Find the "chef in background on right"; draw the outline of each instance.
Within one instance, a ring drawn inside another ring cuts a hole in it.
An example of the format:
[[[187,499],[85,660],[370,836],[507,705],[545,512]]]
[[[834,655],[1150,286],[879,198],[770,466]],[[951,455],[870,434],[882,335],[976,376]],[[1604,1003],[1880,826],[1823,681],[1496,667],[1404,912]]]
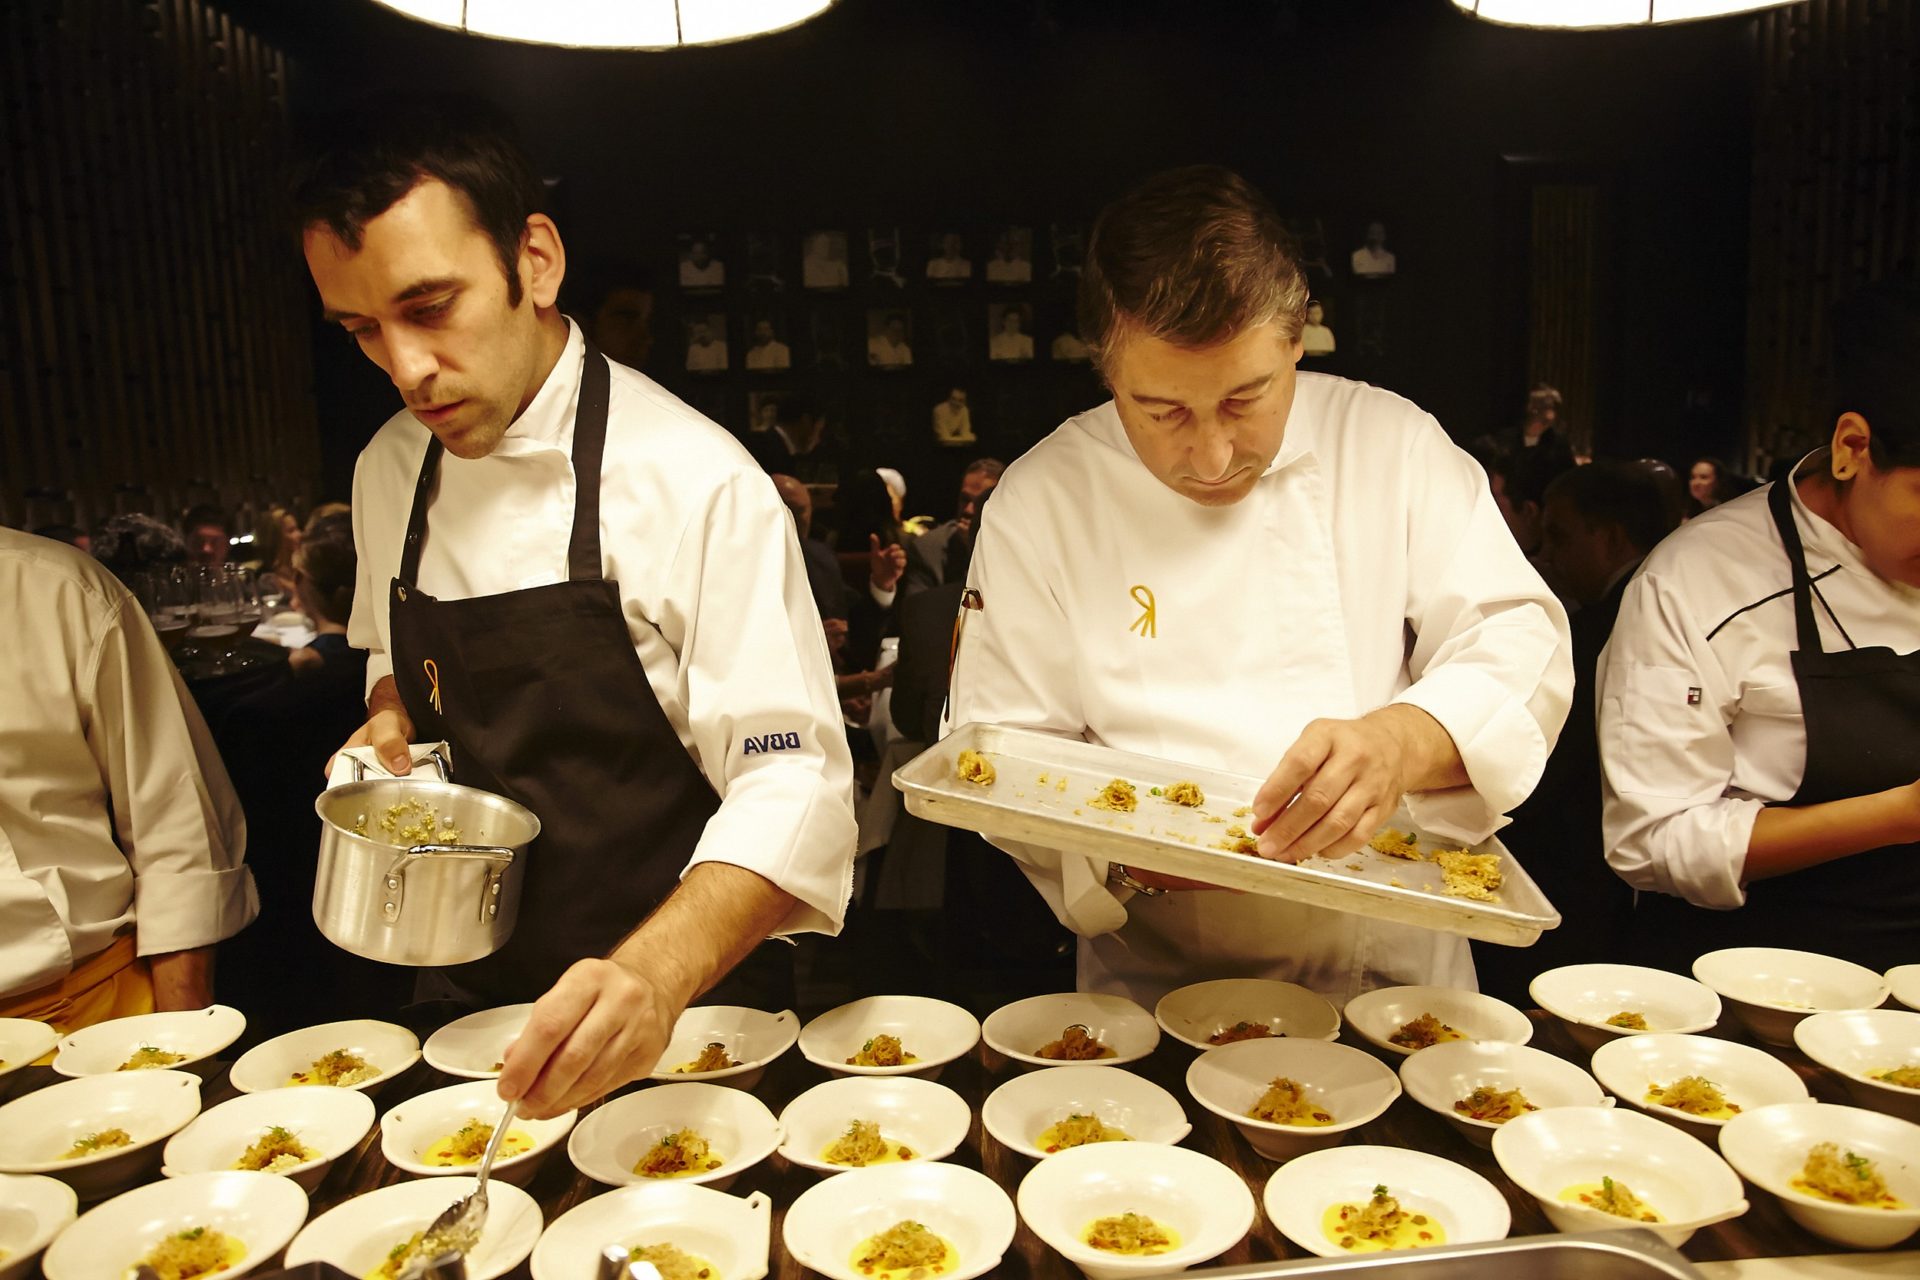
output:
[[[1920,287],[1905,279],[1870,287],[1836,306],[1829,328],[1833,343],[1830,443],[1796,465],[1790,479],[1717,506],[1663,541],[1628,588],[1597,676],[1608,863],[1637,890],[1634,945],[1641,960],[1684,973],[1702,952],[1733,946],[1778,946],[1822,952],[1881,970],[1920,958],[1920,360]]]

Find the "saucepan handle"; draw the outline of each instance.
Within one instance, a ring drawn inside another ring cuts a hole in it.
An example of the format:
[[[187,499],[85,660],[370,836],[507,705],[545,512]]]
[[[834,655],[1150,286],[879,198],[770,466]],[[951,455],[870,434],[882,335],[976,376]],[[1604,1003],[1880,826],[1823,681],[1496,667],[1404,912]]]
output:
[[[458,844],[424,844],[412,846],[395,859],[383,876],[383,916],[390,924],[398,919],[403,906],[406,870],[414,863],[428,857],[476,860],[495,864],[488,874],[480,909],[481,919],[488,919],[497,913],[500,877],[515,858],[515,851],[508,847]]]
[[[441,781],[451,782],[450,764],[443,745],[436,745],[430,752],[426,760],[434,765]],[[367,765],[363,759],[355,755],[349,757],[352,773],[352,780],[356,782],[365,780]]]

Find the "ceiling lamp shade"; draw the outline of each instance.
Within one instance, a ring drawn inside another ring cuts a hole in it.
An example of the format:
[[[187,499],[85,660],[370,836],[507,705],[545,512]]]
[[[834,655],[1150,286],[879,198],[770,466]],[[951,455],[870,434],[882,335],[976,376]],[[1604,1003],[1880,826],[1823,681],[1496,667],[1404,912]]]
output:
[[[801,24],[831,7],[835,0],[375,0],[380,4],[416,19],[469,34],[542,44],[596,48],[659,49],[729,42],[777,32]]]
[[[1784,5],[1795,0],[1452,0],[1457,7],[1484,20],[1505,25],[1540,28],[1589,29],[1665,24],[1746,13]]]

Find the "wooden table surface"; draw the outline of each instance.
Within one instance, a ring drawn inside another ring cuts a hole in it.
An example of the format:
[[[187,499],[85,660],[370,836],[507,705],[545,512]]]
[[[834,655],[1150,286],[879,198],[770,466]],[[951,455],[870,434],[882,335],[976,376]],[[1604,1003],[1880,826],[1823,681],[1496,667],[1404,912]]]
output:
[[[1503,1177],[1490,1152],[1472,1145],[1449,1124],[1403,1095],[1381,1118],[1359,1129],[1350,1141],[1407,1147],[1440,1155],[1478,1171],[1503,1190],[1512,1211],[1512,1237],[1553,1232],[1534,1200]],[[1129,1068],[1169,1090],[1185,1108],[1194,1129],[1182,1145],[1215,1157],[1245,1178],[1257,1202],[1277,1164],[1257,1155],[1229,1123],[1196,1104],[1185,1091],[1184,1073],[1196,1052],[1166,1036],[1153,1056]],[[966,1142],[949,1160],[984,1173],[1012,1194],[1034,1162],[1001,1146],[980,1126],[979,1109],[987,1093],[1025,1068],[1000,1058],[983,1044],[943,1070],[939,1082],[956,1090],[973,1108],[974,1120]],[[1742,1218],[1699,1231],[1682,1250],[1691,1260],[1704,1261],[1831,1252],[1830,1247],[1796,1227],[1768,1194],[1749,1187],[1750,1212]],[[818,1175],[790,1167],[777,1155],[744,1172],[729,1190],[735,1196],[764,1191],[775,1205],[769,1276],[791,1280],[810,1274],[785,1254],[780,1229],[785,1209]],[[336,1163],[311,1200],[314,1215],[356,1195],[409,1178],[380,1155],[377,1125],[366,1141]],[[555,1150],[528,1187],[550,1223],[569,1208],[608,1189],[576,1172],[562,1150]],[[1008,1255],[993,1274],[1011,1280],[1077,1280],[1080,1272],[1021,1225]],[[754,1091],[776,1114],[797,1094],[829,1077],[793,1050],[774,1064]],[[1262,1211],[1248,1237],[1208,1266],[1233,1265],[1310,1256],[1277,1233]],[[382,1112],[421,1092],[456,1082],[421,1063],[376,1096]],[[1768,1048],[1802,1075],[1817,1100],[1846,1103],[1843,1084],[1791,1049]],[[1534,1045],[1586,1067],[1587,1057],[1552,1019],[1536,1011]],[[222,1072],[207,1085],[205,1096],[209,1108],[235,1094]],[[512,1275],[527,1275],[525,1264]]]

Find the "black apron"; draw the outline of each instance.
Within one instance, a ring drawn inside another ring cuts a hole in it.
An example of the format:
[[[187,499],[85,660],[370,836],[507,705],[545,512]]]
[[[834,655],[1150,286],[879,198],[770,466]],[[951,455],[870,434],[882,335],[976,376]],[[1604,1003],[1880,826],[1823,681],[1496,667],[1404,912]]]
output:
[[[421,995],[473,1006],[534,1000],[577,960],[604,956],[674,889],[719,801],[658,703],[630,637],[616,582],[603,579],[600,545],[600,471],[607,429],[610,380],[608,362],[588,339],[571,446],[576,500],[565,582],[465,600],[436,600],[416,585],[428,513],[443,448],[437,437],[429,443],[419,474],[399,571],[390,588],[390,644],[397,687],[419,739],[450,742],[456,782],[512,798],[536,813],[543,828],[529,851],[515,931],[498,953],[438,973],[441,982],[422,982]],[[754,1003],[777,1010],[792,1003],[777,975],[779,956],[767,956],[761,966],[744,965],[727,991],[716,988],[703,1003]],[[776,974],[757,985],[752,975],[770,966]]]
[[[1883,847],[1747,885],[1747,905],[1731,911],[1704,910],[1665,895],[1641,894],[1636,916],[1652,943],[1684,973],[1699,953],[1730,946],[1790,947],[1833,955],[1879,971],[1920,959],[1920,844]],[[1792,510],[1790,480],[1774,484],[1767,500],[1792,572],[1797,648],[1790,658],[1801,699],[1807,745],[1803,782],[1787,805],[1804,806],[1867,795],[1920,780],[1920,651],[1900,655],[1885,647],[1823,651],[1815,614],[1815,593]]]

